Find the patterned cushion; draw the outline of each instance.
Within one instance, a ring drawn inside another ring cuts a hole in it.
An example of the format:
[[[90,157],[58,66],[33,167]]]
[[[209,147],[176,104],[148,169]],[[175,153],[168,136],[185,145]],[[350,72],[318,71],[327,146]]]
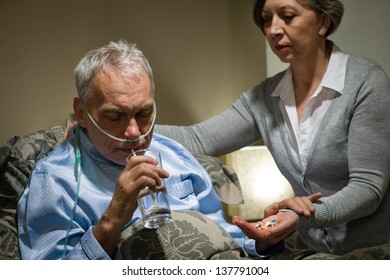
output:
[[[62,139],[64,132],[62,127],[57,126],[47,130],[41,130],[26,136],[15,136],[5,143],[0,149],[0,259],[20,259],[18,248],[16,211],[18,201],[26,186],[32,168],[36,161],[46,156]]]
[[[143,259],[178,260],[196,260],[219,259],[249,259],[244,250],[237,244],[227,232],[211,219],[195,211],[172,211],[172,215],[173,221],[167,225],[158,229],[154,230],[144,228],[141,220],[139,220],[133,225],[126,229],[121,236],[120,249],[124,259]]]
[[[222,202],[229,204],[243,204],[244,202],[242,190],[239,181],[238,177],[236,173],[232,168],[228,166],[223,164],[218,158],[200,154],[194,154],[194,157],[201,163],[208,173],[210,177],[215,190],[220,198]]]

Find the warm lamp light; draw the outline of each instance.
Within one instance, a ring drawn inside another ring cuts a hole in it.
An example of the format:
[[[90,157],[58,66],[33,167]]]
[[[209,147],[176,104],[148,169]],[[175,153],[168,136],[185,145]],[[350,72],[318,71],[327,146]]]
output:
[[[290,184],[280,172],[275,163],[268,149],[264,146],[249,146],[226,155],[224,160],[227,165],[233,168],[236,172],[242,188],[244,199],[244,204],[238,205],[224,205],[225,214],[228,220],[237,215],[249,221],[257,221],[263,218],[265,207],[274,202],[295,196]]]

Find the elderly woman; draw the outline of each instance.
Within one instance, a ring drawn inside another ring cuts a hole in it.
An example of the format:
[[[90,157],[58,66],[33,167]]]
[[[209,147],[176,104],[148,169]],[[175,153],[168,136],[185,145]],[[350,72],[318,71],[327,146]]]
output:
[[[299,214],[294,224],[280,223],[268,230],[268,235],[277,238],[282,238],[294,230],[298,232],[297,248],[310,248],[320,252],[336,254],[344,254],[357,248],[373,246],[390,242],[390,193],[388,189],[390,178],[390,153],[388,146],[390,139],[390,85],[387,75],[379,65],[368,59],[344,53],[328,38],[338,27],[344,12],[343,5],[337,0],[260,0],[255,3],[253,14],[254,21],[263,32],[271,48],[281,61],[289,64],[287,70],[267,79],[241,95],[239,99],[222,113],[208,120],[189,127],[167,126],[157,126],[156,131],[177,140],[193,151],[213,155],[225,154],[262,139],[271,152],[280,170],[291,184],[297,197],[274,204],[266,210],[268,215],[282,208],[290,208]],[[259,229],[236,216],[234,222],[252,238],[259,238]],[[312,204],[306,197],[321,192],[323,196]],[[306,215],[308,209],[312,214]]]

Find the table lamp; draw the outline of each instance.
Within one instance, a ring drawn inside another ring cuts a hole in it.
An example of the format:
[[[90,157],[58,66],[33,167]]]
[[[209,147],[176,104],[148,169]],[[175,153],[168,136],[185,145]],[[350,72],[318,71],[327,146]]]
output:
[[[290,184],[280,172],[276,165],[272,156],[266,146],[262,145],[258,146],[249,146],[224,156],[222,160],[227,165],[233,168],[236,172],[242,188],[244,199],[244,204],[224,204],[223,206],[227,220],[230,221],[233,216],[237,215],[251,222],[257,221],[263,218],[265,207],[275,202],[294,196],[294,194]]]

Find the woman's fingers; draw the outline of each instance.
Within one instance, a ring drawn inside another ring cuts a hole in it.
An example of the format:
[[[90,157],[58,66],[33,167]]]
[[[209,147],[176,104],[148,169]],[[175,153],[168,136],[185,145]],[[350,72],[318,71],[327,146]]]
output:
[[[296,197],[286,199],[279,202],[276,202],[266,207],[264,212],[264,216],[267,217],[271,215],[275,215],[280,209],[290,209],[294,211],[298,214],[303,215],[307,217],[310,217],[312,213],[316,210],[313,204],[313,202],[317,201],[323,195],[318,192],[308,196]]]

